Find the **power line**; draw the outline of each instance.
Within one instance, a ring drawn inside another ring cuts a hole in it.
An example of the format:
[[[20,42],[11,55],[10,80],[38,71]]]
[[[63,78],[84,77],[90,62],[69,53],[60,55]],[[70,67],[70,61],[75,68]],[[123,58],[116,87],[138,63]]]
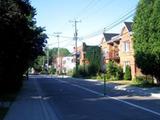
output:
[[[88,4],[87,3],[86,7],[85,7],[81,10],[82,11],[78,13],[80,14],[75,16],[78,18],[80,18],[85,12],[85,14],[89,11],[87,10],[91,10],[88,8],[90,8],[96,4],[96,3],[100,1],[101,0],[90,0]]]
[[[97,13],[100,13],[100,12],[102,13],[101,10],[102,10],[108,6],[111,5],[111,3],[113,3],[114,2],[114,0],[111,0],[106,2],[106,0],[105,1],[106,3],[103,4],[103,5],[101,5],[99,7],[94,7],[94,8],[97,8],[93,11],[90,12],[90,14],[86,15],[86,16],[82,17],[82,19],[86,19],[89,18],[89,16],[91,16],[92,14],[96,14],[97,15]],[[100,2],[99,0],[98,2]],[[97,5],[98,6],[98,5]],[[85,13],[86,13],[86,12]]]
[[[62,41],[59,41],[60,44],[68,41],[72,39],[66,39]],[[53,45],[58,44],[58,42],[55,42],[51,43],[52,44],[50,45],[55,44]]]
[[[112,23],[111,24],[103,28],[98,30],[99,31],[94,32],[83,37],[81,38],[86,39],[87,39],[95,36],[103,32],[104,30],[104,28],[105,28],[105,31],[108,31],[112,29],[116,26],[123,22],[127,19],[133,16],[135,12],[136,8],[133,9],[118,19]]]
[[[72,38],[74,37],[68,36],[62,36],[62,35],[59,37],[66,38]],[[57,37],[56,35],[52,34],[47,34],[48,36],[52,36]]]

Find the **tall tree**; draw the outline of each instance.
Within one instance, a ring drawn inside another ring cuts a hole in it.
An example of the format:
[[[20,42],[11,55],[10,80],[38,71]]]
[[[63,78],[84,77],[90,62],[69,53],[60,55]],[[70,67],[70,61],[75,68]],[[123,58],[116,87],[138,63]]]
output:
[[[143,73],[145,74],[149,74],[155,77],[156,78],[158,83],[160,83],[160,73],[159,75],[160,67],[160,25],[160,13],[159,15],[160,7],[160,0],[140,0],[140,1],[138,5],[136,14],[134,20],[133,29],[134,35],[133,33],[134,41],[134,46],[136,62],[139,68],[141,68]]]
[[[1,41],[0,48],[0,89],[10,89],[18,86],[18,84],[21,84],[21,80],[23,75],[30,65],[37,57],[39,55],[43,54],[43,48],[45,45],[47,36],[43,33],[44,29],[44,28],[36,26],[36,21],[34,17],[36,14],[36,10],[30,4],[29,0],[0,0],[0,43]]]
[[[49,49],[49,64],[53,64],[51,63],[54,62],[56,60],[57,56],[58,48],[51,48],[53,49]],[[68,49],[64,48],[59,48],[59,55],[64,57],[65,56],[71,55],[71,54]]]

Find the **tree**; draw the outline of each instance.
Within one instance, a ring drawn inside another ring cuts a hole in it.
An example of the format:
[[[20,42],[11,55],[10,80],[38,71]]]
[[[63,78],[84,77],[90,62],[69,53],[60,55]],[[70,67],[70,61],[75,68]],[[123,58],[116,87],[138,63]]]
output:
[[[22,83],[22,79],[23,75],[27,70],[28,68],[38,56],[44,54],[43,49],[44,45],[45,46],[47,35],[43,33],[44,29],[44,28],[36,26],[36,22],[34,17],[36,14],[36,10],[30,4],[29,0],[0,0],[0,35],[1,39],[0,50],[0,91],[4,90],[3,89],[12,91],[12,88],[17,88]]]
[[[51,68],[51,70],[47,68],[50,72],[51,74],[51,72],[54,73],[55,71],[55,67],[54,69],[53,62],[54,62],[56,61],[58,48],[54,48],[50,49],[46,47],[44,50],[44,53],[46,53],[42,56],[38,56],[38,57],[34,62],[32,66],[37,72],[41,72],[46,73],[47,71],[46,72],[46,67],[49,67],[44,65],[48,64],[47,63],[49,59],[49,65]],[[67,56],[71,54],[68,49],[64,48],[60,48],[60,56]],[[47,55],[48,53],[48,57]]]
[[[42,72],[43,71],[44,63],[44,56],[38,56],[36,60],[34,61],[33,66],[32,66],[35,71],[38,72]]]
[[[156,78],[158,83],[160,83],[160,73],[159,75],[160,67],[160,25],[160,13],[159,15],[160,7],[160,0],[140,0],[139,4],[138,5],[136,14],[134,18],[133,29],[134,47],[135,53],[135,57],[137,65],[142,71],[142,73],[154,76]]]
[[[95,75],[95,74],[100,72],[100,65],[101,55],[101,51],[100,47],[96,46],[85,46],[87,47],[83,50],[87,50],[85,51],[86,53],[85,57],[87,58],[85,58],[89,63],[89,65],[88,66],[90,70],[88,70],[92,73],[91,74]]]
[[[48,49],[49,51],[49,64],[52,65],[52,63],[56,60],[57,56],[58,48],[51,48],[53,49]],[[71,54],[68,49],[64,48],[59,48],[59,55],[62,56],[66,56],[71,55]]]

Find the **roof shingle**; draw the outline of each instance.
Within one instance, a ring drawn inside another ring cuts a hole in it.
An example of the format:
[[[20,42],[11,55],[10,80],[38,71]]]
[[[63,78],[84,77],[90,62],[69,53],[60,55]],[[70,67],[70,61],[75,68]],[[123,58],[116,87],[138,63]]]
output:
[[[106,41],[112,40],[111,39],[111,38],[118,35],[117,33],[104,33],[104,37]]]
[[[132,30],[132,23],[134,22],[124,22],[124,23],[129,31],[130,33]]]

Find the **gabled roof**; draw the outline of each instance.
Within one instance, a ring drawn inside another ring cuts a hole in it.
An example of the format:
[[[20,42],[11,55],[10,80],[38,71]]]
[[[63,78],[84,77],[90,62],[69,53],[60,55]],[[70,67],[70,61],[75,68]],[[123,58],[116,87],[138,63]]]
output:
[[[130,33],[132,30],[132,23],[134,22],[124,22],[125,25],[129,31]]]
[[[104,33],[104,37],[106,41],[108,41],[112,39],[112,37],[119,35],[116,33]]]
[[[111,40],[107,41],[107,43],[112,43],[120,40],[120,35],[117,35],[113,37],[112,36]]]

